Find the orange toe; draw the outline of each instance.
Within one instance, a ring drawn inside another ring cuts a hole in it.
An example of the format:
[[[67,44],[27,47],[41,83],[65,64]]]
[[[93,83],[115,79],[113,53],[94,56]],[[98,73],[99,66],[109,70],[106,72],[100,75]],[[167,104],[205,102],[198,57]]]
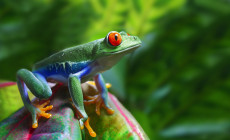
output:
[[[91,137],[96,137],[96,133],[94,131],[91,127],[89,123],[89,119],[91,118],[88,118],[84,124],[88,131]]]
[[[38,122],[38,118],[42,116],[43,117],[47,118],[47,119],[51,117],[53,115],[45,112],[48,111],[52,109],[53,107],[53,105],[45,106],[48,105],[50,102],[50,100],[49,100],[40,105],[38,104],[33,105],[38,109],[41,111],[39,112],[37,112],[36,115],[36,119]],[[37,128],[38,127],[38,123],[34,123],[32,126],[32,128]]]
[[[32,126],[32,128],[37,128],[38,127],[38,123],[34,123]]]
[[[107,113],[110,115],[114,114],[114,110],[112,109],[106,109]]]

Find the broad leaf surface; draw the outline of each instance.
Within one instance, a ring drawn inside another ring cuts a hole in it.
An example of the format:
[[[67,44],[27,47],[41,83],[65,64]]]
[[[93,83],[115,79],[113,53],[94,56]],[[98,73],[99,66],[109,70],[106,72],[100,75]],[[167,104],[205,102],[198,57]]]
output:
[[[101,116],[96,115],[95,110],[95,105],[86,106],[86,110],[90,118],[90,122],[91,126],[97,134],[97,138],[92,138],[88,133],[85,128],[81,133],[78,120],[76,116],[76,112],[74,108],[69,100],[70,97],[67,88],[59,85],[58,85],[52,89],[54,94],[51,98],[51,103],[54,107],[50,112],[53,116],[49,119],[39,118],[39,125],[37,129],[31,129],[31,116],[28,111],[26,111],[24,107],[0,123],[0,135],[2,138],[13,139],[79,139],[79,140],[85,137],[85,139],[141,139],[148,139],[147,135],[144,132],[140,126],[132,116],[119,102],[116,97],[109,93],[109,102],[111,106],[116,112],[112,115],[107,115],[104,109],[101,110]]]

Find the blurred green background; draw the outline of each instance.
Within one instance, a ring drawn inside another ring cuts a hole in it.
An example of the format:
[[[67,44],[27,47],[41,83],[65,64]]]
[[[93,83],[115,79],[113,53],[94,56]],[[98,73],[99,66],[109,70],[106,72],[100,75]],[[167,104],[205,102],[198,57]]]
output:
[[[130,34],[139,36],[143,42],[143,46],[130,55],[121,60],[113,69],[104,73],[106,81],[112,83],[113,87],[111,90],[120,100],[127,109],[131,112],[141,125],[150,138],[159,140],[163,139],[168,140],[224,140],[230,139],[230,69],[229,61],[230,57],[230,0],[130,0],[119,0],[115,1],[97,0],[18,0],[0,0],[0,80],[11,80],[15,81],[15,74],[18,69],[23,68],[31,69],[33,63],[38,61],[61,49],[84,43],[105,37],[109,31],[115,30],[119,32],[123,30]]]

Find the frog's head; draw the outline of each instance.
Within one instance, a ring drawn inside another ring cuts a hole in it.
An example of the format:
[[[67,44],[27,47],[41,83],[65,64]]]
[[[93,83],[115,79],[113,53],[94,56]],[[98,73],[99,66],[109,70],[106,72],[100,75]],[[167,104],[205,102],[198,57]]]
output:
[[[98,64],[106,69],[108,69],[112,67],[120,58],[126,54],[127,54],[134,51],[136,49],[141,46],[141,40],[136,36],[131,36],[125,32],[123,31],[119,33],[115,31],[112,31],[108,33],[104,39],[101,39],[97,45],[96,54],[96,59]]]

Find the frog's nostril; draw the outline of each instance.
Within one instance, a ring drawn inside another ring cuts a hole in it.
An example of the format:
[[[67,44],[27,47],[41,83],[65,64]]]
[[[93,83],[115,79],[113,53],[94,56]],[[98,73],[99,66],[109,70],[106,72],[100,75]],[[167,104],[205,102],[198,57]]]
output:
[[[133,37],[135,41],[137,38],[136,36]]]

